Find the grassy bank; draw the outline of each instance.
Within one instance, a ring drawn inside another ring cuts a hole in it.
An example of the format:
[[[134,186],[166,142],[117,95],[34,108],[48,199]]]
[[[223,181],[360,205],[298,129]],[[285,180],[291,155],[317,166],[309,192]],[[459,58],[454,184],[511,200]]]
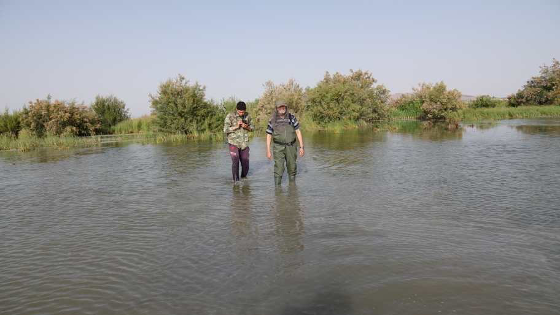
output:
[[[0,135],[0,150],[12,150],[27,151],[39,148],[45,148],[45,147],[61,149],[66,149],[76,147],[89,147],[101,145],[101,137],[67,137],[57,136],[37,137],[33,136],[16,138],[11,136]]]
[[[472,122],[484,120],[495,120],[514,119],[533,118],[560,117],[560,106],[524,106],[520,107],[498,107],[494,108],[466,109],[453,114],[452,118],[465,122]]]
[[[59,136],[37,137],[15,138],[10,136],[0,135],[0,150],[9,150],[28,151],[40,148],[66,149],[78,147],[92,147],[105,145],[115,143],[136,142],[146,144],[152,143],[181,142],[193,140],[212,140],[223,141],[223,135],[212,133],[200,133],[191,135],[179,134],[172,134],[148,132],[144,133],[112,135],[103,135],[88,137],[63,137]]]
[[[57,136],[37,137],[29,135],[24,135],[17,138],[4,134],[0,135],[0,150],[12,150],[27,151],[39,148],[47,148],[66,149],[76,147],[85,147],[100,146],[104,144],[126,142],[154,143],[177,142],[192,140],[212,140],[223,141],[224,137],[222,132],[214,133],[209,132],[190,134],[192,135],[160,133],[156,131],[153,115],[127,120],[116,125],[113,130],[114,135],[106,135],[87,137],[67,137]],[[517,119],[528,118],[560,117],[560,106],[525,106],[516,108],[508,107],[469,109],[461,110],[453,114],[451,118],[457,120],[465,122],[473,122],[487,120]],[[372,125],[362,121],[339,121],[326,124],[317,124],[311,117],[304,114],[298,117],[304,132],[325,131],[340,133],[346,130],[362,128]],[[418,113],[411,113],[394,110],[387,119],[374,125],[381,130],[391,130],[391,126],[396,122],[414,120],[418,119]],[[257,126],[256,131],[251,135],[255,136],[264,135],[265,126]]]

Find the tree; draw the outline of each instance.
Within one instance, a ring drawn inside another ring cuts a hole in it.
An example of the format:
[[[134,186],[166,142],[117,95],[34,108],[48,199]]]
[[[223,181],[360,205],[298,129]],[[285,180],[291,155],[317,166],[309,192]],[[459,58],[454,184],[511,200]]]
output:
[[[10,114],[8,109],[5,109],[4,114],[0,114],[0,134],[7,134],[13,137],[17,137],[21,128],[21,115],[19,111],[15,111]]]
[[[466,107],[466,106],[461,100],[461,92],[455,89],[451,90],[447,90],[445,83],[443,81],[435,84],[430,84],[424,83],[420,84],[418,88],[414,88],[413,99],[417,100],[421,103],[422,117],[429,120],[443,120],[448,118],[450,114]]]
[[[38,99],[34,102],[29,102],[29,106],[22,109],[21,116],[22,126],[41,138],[46,135],[83,136],[95,135],[100,127],[99,121],[95,113],[88,107],[83,104],[78,104],[74,101],[69,102],[56,100],[52,102],[50,96],[46,99],[40,100]]]
[[[112,95],[105,97],[97,95],[94,101],[91,105],[92,110],[96,113],[101,125],[100,131],[106,134],[111,132],[112,128],[120,122],[126,120],[130,118],[129,111],[126,107],[125,102]]]
[[[533,77],[516,93],[508,96],[508,105],[515,107],[523,105],[551,105],[553,104],[560,105],[560,62],[554,58],[552,64],[553,65],[540,67],[540,75]]]
[[[479,96],[474,100],[468,105],[472,108],[494,108],[500,105],[501,101],[488,95],[481,95],[483,96]]]
[[[150,95],[152,112],[157,116],[155,122],[160,131],[166,132],[191,134],[193,133],[209,131],[217,131],[222,128],[223,120],[223,112],[205,99],[205,87],[196,83],[192,85],[186,80],[184,76],[180,75],[175,79],[170,79],[160,85],[156,95]]]
[[[307,94],[308,100],[306,108],[316,122],[325,123],[341,120],[362,121],[370,122],[376,120],[386,117],[388,113],[389,90],[382,85],[374,85],[377,81],[370,72],[359,70],[355,71],[351,70],[349,75],[344,75],[337,72],[333,76],[326,72],[323,80],[318,83],[316,87],[307,90]]]

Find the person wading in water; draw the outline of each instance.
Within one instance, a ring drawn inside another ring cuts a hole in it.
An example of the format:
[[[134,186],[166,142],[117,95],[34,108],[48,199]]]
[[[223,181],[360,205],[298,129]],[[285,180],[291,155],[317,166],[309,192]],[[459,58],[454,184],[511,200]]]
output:
[[[242,170],[241,173],[241,178],[245,178],[247,176],[249,169],[249,150],[248,143],[249,141],[248,132],[253,131],[254,127],[250,116],[246,111],[246,104],[241,101],[236,104],[236,111],[227,115],[224,124],[224,134],[226,132],[230,155],[232,160],[232,173],[234,182],[239,181],[239,163],[241,163]]]
[[[276,108],[272,115],[267,127],[266,154],[268,159],[272,159],[271,149],[271,142],[273,142],[274,165],[274,177],[275,185],[280,185],[284,171],[284,164],[286,164],[288,177],[290,182],[294,182],[297,172],[297,155],[296,136],[299,143],[299,154],[302,158],[305,152],[302,135],[299,129],[299,123],[294,115],[288,112],[286,102],[279,100],[276,104]]]

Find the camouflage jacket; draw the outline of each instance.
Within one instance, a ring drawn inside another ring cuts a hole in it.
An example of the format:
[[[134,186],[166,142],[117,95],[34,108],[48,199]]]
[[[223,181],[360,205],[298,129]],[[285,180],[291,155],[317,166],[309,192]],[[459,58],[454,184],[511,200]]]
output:
[[[242,120],[242,117],[237,114],[237,112],[233,112],[228,114],[225,119],[224,126],[224,133],[226,133],[228,143],[237,147],[241,149],[245,149],[248,145],[249,140],[248,133],[249,131],[243,128],[236,129],[238,122]],[[249,126],[252,131],[254,127],[251,116],[249,114],[245,114],[245,119]]]

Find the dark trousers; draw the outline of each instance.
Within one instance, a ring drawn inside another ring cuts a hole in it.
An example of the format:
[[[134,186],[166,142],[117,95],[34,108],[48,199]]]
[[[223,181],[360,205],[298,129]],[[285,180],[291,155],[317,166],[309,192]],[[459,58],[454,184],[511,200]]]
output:
[[[239,181],[239,163],[241,163],[242,170],[241,173],[241,178],[245,178],[247,176],[249,169],[249,146],[242,150],[237,147],[233,145],[229,144],[229,148],[230,154],[232,161],[232,173],[234,181]]]

